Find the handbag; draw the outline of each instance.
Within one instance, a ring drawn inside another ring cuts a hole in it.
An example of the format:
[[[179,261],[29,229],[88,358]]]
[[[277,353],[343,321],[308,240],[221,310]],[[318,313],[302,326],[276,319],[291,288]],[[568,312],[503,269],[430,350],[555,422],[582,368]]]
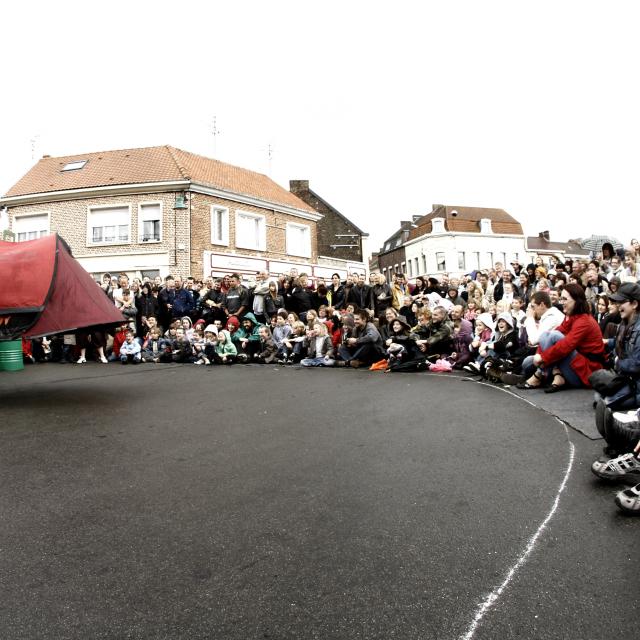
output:
[[[615,394],[631,382],[627,376],[618,374],[614,371],[604,369],[600,369],[589,375],[589,382],[594,390],[604,397],[608,397]]]

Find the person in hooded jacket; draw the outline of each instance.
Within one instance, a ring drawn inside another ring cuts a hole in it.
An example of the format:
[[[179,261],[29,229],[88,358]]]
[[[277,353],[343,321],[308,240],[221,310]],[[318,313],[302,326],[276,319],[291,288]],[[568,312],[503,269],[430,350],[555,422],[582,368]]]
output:
[[[511,358],[515,352],[519,347],[519,334],[513,317],[510,312],[504,312],[498,315],[495,329],[487,345],[488,349],[488,357],[492,358],[505,360]]]
[[[238,351],[238,360],[245,361],[259,352],[261,339],[259,330],[262,325],[258,322],[256,318],[252,312],[249,312],[244,315],[240,326],[236,332],[232,335],[232,339]]]

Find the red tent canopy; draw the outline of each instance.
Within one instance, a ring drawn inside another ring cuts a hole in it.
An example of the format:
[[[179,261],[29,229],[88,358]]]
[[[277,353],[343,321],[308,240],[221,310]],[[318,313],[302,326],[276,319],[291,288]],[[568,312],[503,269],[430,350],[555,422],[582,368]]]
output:
[[[10,316],[12,320],[28,319],[28,323],[18,323],[21,328],[18,336],[35,337],[70,331],[89,326],[120,323],[126,320],[93,279],[73,257],[66,243],[55,234],[36,240],[17,243],[0,241],[0,316]]]

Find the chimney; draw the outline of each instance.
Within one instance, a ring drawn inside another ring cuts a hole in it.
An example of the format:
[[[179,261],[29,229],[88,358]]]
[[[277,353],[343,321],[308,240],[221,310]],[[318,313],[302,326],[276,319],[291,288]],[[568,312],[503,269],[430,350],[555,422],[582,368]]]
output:
[[[46,154],[42,156],[42,160],[43,159],[51,158],[51,155],[47,154]]]
[[[543,239],[547,241],[550,241],[550,233],[547,229],[546,231],[539,232],[538,237]]]
[[[289,180],[290,188],[290,192],[295,194],[304,193],[309,191],[309,180]]]

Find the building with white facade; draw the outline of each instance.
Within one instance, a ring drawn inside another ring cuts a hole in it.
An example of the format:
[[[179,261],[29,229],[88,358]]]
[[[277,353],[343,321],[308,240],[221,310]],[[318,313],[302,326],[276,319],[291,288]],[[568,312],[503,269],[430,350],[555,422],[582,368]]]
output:
[[[497,261],[507,265],[514,261],[525,264],[529,261],[531,255],[527,248],[525,236],[521,224],[502,209],[457,206],[435,205],[430,213],[417,220],[405,244],[406,276],[411,279],[420,276],[463,275],[478,269],[490,269]]]

